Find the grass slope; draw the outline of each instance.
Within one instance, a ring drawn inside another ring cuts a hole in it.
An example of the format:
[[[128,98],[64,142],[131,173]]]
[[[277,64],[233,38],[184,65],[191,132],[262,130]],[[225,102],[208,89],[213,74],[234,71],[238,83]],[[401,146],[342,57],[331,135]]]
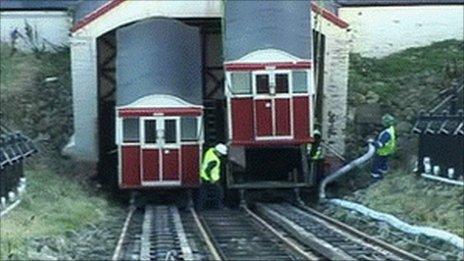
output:
[[[73,232],[90,224],[96,224],[116,206],[111,205],[102,197],[96,195],[83,187],[78,180],[59,175],[45,168],[39,168],[34,170],[26,171],[26,176],[28,179],[28,187],[22,203],[14,210],[1,220],[1,259],[5,260],[9,259],[20,260],[28,258],[28,241],[44,237],[53,237],[62,236],[66,233]]]
[[[398,144],[399,150],[396,154],[393,161],[394,170],[386,176],[384,180],[369,186],[370,182],[369,165],[356,170],[339,180],[338,195],[365,205],[375,210],[392,214],[409,223],[443,229],[464,237],[464,188],[416,178],[408,169],[412,169],[409,164],[417,153],[417,135],[411,133],[412,125],[419,110],[424,109],[429,109],[436,104],[436,99],[440,91],[449,87],[451,80],[464,73],[464,41],[449,40],[418,48],[412,48],[378,59],[361,57],[357,55],[351,55],[349,90],[349,102],[350,110],[355,113],[358,106],[369,104],[378,104],[385,110],[397,116],[400,123]],[[365,137],[361,136],[363,126],[370,133],[374,134],[374,128],[350,122],[348,130],[347,150],[351,157],[357,157],[364,152]]]
[[[21,130],[34,139],[40,150],[39,154],[31,158],[28,163],[35,162],[36,167],[26,166],[26,174],[28,181],[28,187],[23,202],[13,211],[1,220],[0,249],[0,260],[17,260],[32,259],[36,260],[53,259],[67,259],[76,258],[82,260],[87,257],[91,259],[104,259],[101,257],[88,257],[92,250],[98,250],[114,243],[110,240],[99,240],[105,236],[112,236],[107,227],[116,223],[110,218],[121,216],[121,210],[117,205],[110,203],[101,195],[95,193],[87,182],[90,171],[82,164],[75,164],[62,158],[60,152],[72,132],[72,102],[70,78],[70,61],[69,48],[63,48],[53,53],[25,53],[18,51],[13,56],[10,46],[0,44],[0,87],[1,117],[2,123],[17,130]],[[57,77],[58,81],[50,82],[43,81],[48,77]],[[92,247],[82,248],[84,244],[92,244]]]
[[[414,175],[399,171],[389,175],[383,180],[370,186],[369,188],[359,191],[353,196],[348,197],[349,200],[353,200],[361,203],[375,210],[387,213],[392,214],[403,220],[412,224],[428,226],[445,230],[464,237],[464,188],[459,186],[448,185],[433,181],[429,181],[422,178],[418,178]]]
[[[358,108],[365,105],[379,106],[383,112],[387,112],[396,116],[399,124],[398,129],[399,137],[403,142],[399,142],[399,154],[403,159],[408,157],[415,148],[414,142],[410,142],[415,136],[410,133],[415,118],[420,110],[429,110],[436,104],[439,92],[450,87],[451,81],[464,73],[464,41],[448,40],[435,43],[428,46],[408,49],[379,59],[362,57],[356,54],[350,55],[349,87],[348,100],[350,115],[359,116]],[[375,129],[370,125],[362,125],[349,120],[347,130],[347,157],[353,157],[358,156],[366,140],[365,134],[375,135]],[[370,112],[365,110],[364,114]],[[410,160],[405,159],[404,163]]]
[[[11,128],[23,131],[30,137],[37,140],[43,154],[58,154],[67,141],[72,132],[72,95],[70,75],[70,55],[69,48],[62,48],[53,53],[46,52],[42,53],[26,53],[18,51],[12,55],[12,50],[8,45],[0,44],[0,100],[1,104],[0,109],[2,116],[2,123]],[[48,82],[44,81],[50,77],[56,77],[56,81]]]

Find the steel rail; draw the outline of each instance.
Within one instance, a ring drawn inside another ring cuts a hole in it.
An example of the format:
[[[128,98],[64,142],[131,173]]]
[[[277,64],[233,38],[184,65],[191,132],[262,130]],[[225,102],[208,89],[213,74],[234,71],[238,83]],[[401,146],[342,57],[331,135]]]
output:
[[[366,234],[346,224],[332,218],[324,214],[319,212],[316,210],[305,205],[298,205],[298,207],[327,222],[355,236],[368,242],[378,246],[392,253],[409,260],[422,261],[426,260],[422,258],[408,252],[395,246],[383,241]]]
[[[212,240],[206,231],[205,227],[204,227],[194,209],[190,207],[190,211],[200,232],[202,237],[214,260],[219,260],[219,261],[223,260],[223,259],[216,248],[212,242]]]
[[[241,208],[256,221],[267,229],[274,235],[277,237],[295,252],[306,260],[321,260],[318,257],[303,249],[302,250],[302,246],[290,240],[283,235],[274,228],[264,220],[260,217],[251,211],[248,207],[245,206]]]
[[[276,222],[301,242],[303,242],[309,247],[323,255],[327,258],[333,260],[348,260],[353,261],[356,260],[347,253],[341,249],[336,247],[322,239],[317,235],[306,230],[306,229],[285,216],[273,210],[268,208],[262,204],[258,204],[257,209],[261,214]]]
[[[129,212],[126,218],[123,226],[122,231],[117,244],[113,255],[111,260],[116,261],[120,255],[120,254],[124,240],[124,237],[125,239],[128,228],[128,227],[132,218],[132,216],[135,210],[135,207],[131,205],[129,209]]]

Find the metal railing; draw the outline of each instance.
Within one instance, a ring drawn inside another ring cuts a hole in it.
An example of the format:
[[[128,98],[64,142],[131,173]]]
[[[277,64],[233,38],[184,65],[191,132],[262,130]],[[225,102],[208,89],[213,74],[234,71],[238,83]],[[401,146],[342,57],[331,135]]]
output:
[[[8,197],[9,192],[15,191],[19,184],[22,176],[23,178],[23,160],[38,152],[38,149],[30,138],[20,132],[14,132],[4,126],[0,125],[0,197],[4,198]]]

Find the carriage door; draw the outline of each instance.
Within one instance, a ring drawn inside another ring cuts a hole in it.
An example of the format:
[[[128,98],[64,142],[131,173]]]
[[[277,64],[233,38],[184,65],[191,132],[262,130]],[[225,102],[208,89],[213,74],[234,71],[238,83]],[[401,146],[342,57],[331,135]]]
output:
[[[142,124],[143,128],[141,128],[143,140],[142,147],[142,157],[141,161],[142,167],[142,181],[143,185],[152,185],[175,184],[180,183],[180,167],[179,162],[180,158],[179,122],[179,118],[155,117],[151,117],[149,118],[142,118]]]
[[[256,73],[253,80],[256,94],[254,99],[255,121],[255,134],[257,138],[291,138],[291,130],[292,126],[291,115],[291,99],[289,87],[289,74],[277,72],[275,73]]]

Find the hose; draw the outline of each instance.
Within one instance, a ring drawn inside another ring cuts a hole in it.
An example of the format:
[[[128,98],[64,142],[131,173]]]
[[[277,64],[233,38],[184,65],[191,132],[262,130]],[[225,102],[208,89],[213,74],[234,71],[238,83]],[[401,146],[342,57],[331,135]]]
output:
[[[326,199],[325,189],[328,184],[334,181],[334,180],[347,173],[356,167],[361,165],[371,158],[374,154],[376,150],[370,141],[368,146],[368,150],[365,154],[346,165],[323,180],[320,186],[320,199],[347,209],[355,211],[376,220],[382,221],[406,233],[418,235],[423,235],[428,237],[437,238],[449,243],[460,249],[464,249],[464,239],[456,235],[443,230],[428,227],[411,225],[390,214],[382,213],[368,208],[360,204],[340,199]]]
[[[368,151],[362,156],[352,161],[335,172],[327,177],[323,180],[320,186],[319,192],[319,196],[321,200],[324,200],[326,197],[325,189],[328,184],[334,181],[334,180],[347,173],[356,167],[361,165],[363,164],[370,159],[374,155],[375,151],[375,147],[370,143],[368,145]]]
[[[344,200],[336,199],[330,199],[329,201],[334,204],[338,205],[344,208],[358,212],[373,219],[385,222],[398,229],[404,232],[411,234],[419,235],[421,234],[428,237],[438,238],[451,244],[460,249],[464,249],[464,239],[456,235],[443,230],[433,228],[429,227],[411,225],[405,222],[390,214],[383,213],[375,211],[364,206],[356,203]]]

